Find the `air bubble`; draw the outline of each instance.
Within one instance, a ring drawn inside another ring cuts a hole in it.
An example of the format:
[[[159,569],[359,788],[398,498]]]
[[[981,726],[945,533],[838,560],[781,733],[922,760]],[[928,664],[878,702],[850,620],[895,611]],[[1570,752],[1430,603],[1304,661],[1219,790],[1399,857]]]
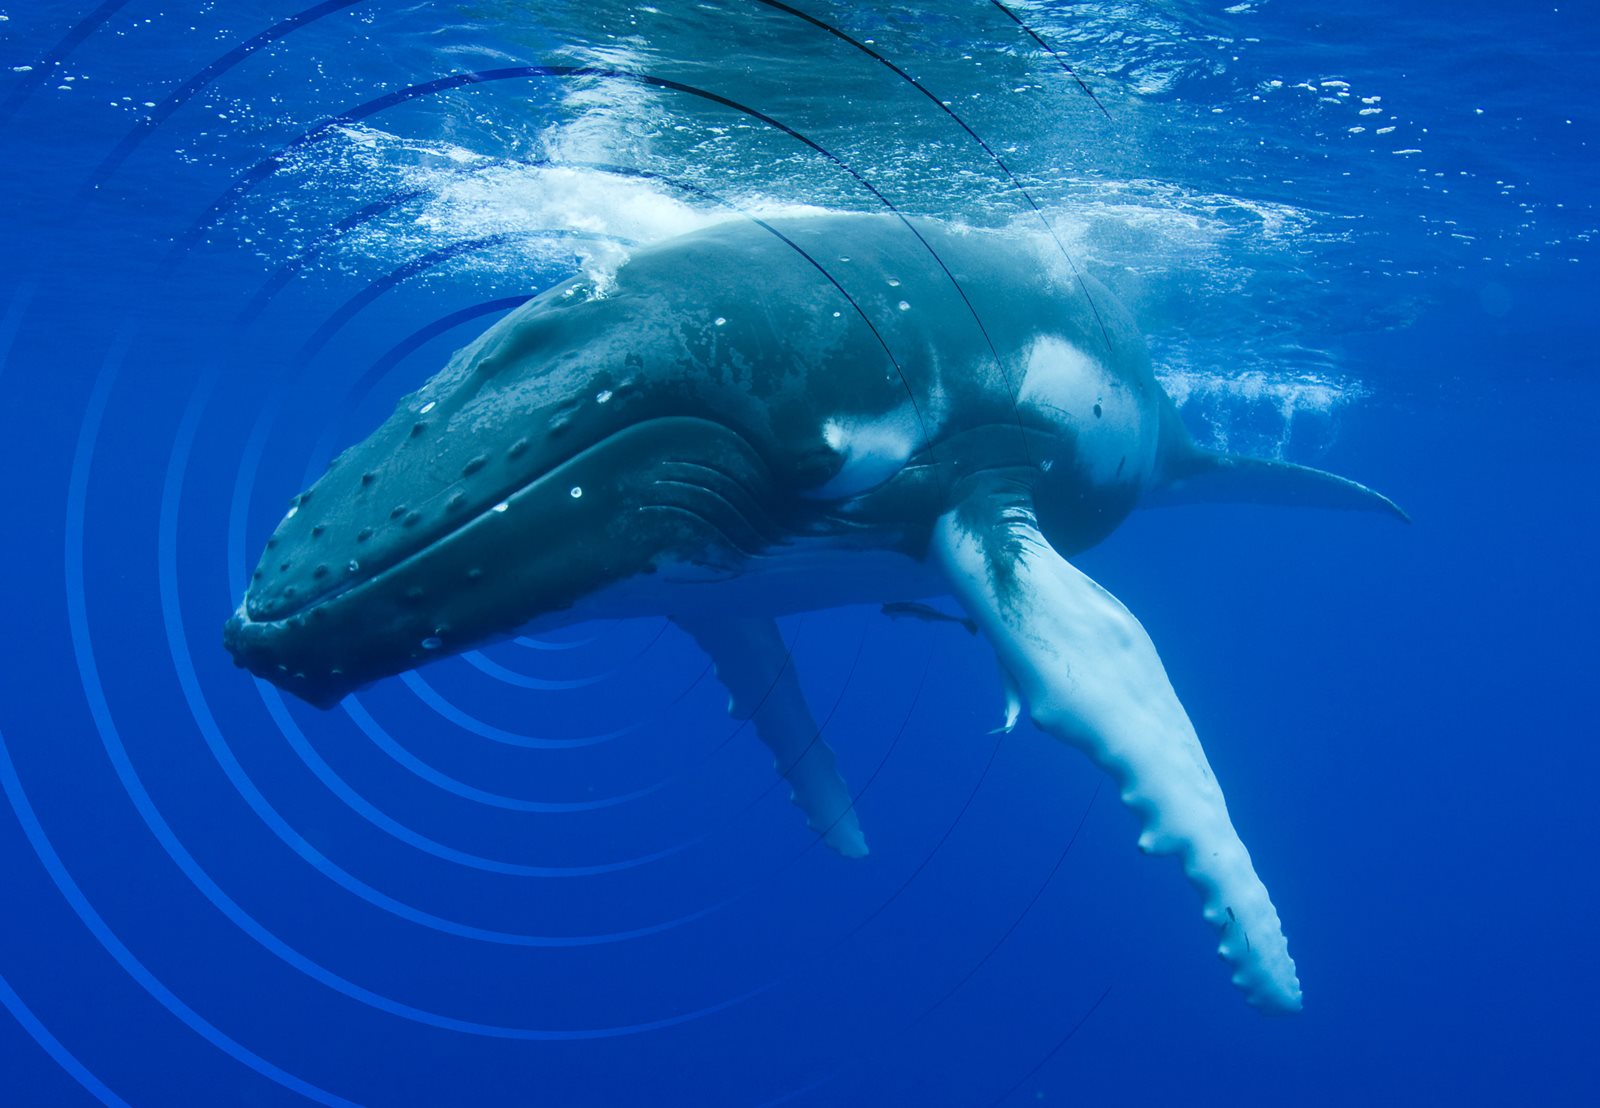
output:
[[[360,571],[360,563],[356,560],[352,559],[347,564],[346,568],[348,573],[355,574]]]
[[[492,510],[497,513],[505,513],[509,508],[509,502],[503,501],[493,506]]]
[[[725,317],[715,317],[714,324],[719,327],[723,326],[727,321]]]
[[[429,401],[419,410],[419,414],[427,414],[436,407],[436,401]]]
[[[899,310],[903,311],[907,311],[911,308],[909,302],[903,300],[898,303]]]
[[[599,392],[596,396],[597,403],[604,404],[610,401],[613,396],[612,390],[606,389]]]
[[[423,639],[420,644],[424,650],[435,650],[442,646],[442,640],[439,636],[435,635]]]
[[[580,486],[573,486],[570,491],[570,496],[574,499],[578,499],[582,497],[583,491]]]

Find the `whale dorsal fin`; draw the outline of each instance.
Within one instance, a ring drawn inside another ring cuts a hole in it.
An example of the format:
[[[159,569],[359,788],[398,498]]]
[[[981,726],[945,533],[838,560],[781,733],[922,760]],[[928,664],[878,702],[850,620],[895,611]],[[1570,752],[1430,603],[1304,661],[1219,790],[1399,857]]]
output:
[[[979,482],[935,527],[931,551],[960,601],[979,623],[1024,698],[1031,717],[1042,730],[1082,750],[1115,779],[1123,799],[1144,822],[1139,846],[1149,853],[1176,854],[1204,899],[1203,915],[1219,932],[1219,953],[1234,969],[1233,981],[1254,1005],[1276,1013],[1300,1009],[1300,987],[1275,908],[1229,818],[1224,798],[1194,730],[1144,629],[1119,601],[1056,553],[1038,529],[1031,491],[1022,483],[997,476]]]

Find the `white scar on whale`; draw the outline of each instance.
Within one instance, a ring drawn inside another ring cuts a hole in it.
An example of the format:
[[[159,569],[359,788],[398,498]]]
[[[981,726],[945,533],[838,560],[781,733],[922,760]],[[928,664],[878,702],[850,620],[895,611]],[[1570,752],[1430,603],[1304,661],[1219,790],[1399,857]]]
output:
[[[1153,373],[1144,339],[1124,309],[1096,282],[1043,273],[1016,236],[888,216],[832,215],[718,224],[638,252],[600,298],[576,295],[581,278],[554,287],[498,321],[299,497],[274,534],[224,637],[238,664],[321,707],[364,685],[493,640],[611,616],[670,616],[709,654],[736,717],[750,720],[812,829],[843,856],[868,854],[857,805],[809,708],[775,620],[786,613],[869,602],[892,614],[961,622],[993,646],[1004,694],[1003,731],[1026,713],[1039,730],[1083,752],[1108,774],[1141,822],[1140,849],[1180,860],[1239,990],[1265,1012],[1299,1011],[1302,993],[1278,913],[1233,824],[1220,786],[1150,638],[1132,613],[1071,563],[1141,505],[1237,500],[1405,514],[1366,486],[1303,466],[1207,451],[1193,441]],[[922,601],[953,596],[966,617],[945,616]]]

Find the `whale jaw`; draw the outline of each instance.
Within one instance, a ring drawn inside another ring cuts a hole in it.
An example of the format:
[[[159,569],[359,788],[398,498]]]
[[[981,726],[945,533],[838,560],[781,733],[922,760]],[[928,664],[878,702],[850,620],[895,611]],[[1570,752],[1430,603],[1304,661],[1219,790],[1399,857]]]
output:
[[[325,708],[365,684],[512,634],[537,621],[560,620],[592,605],[593,598],[626,594],[635,602],[646,593],[629,585],[683,565],[734,576],[746,561],[783,542],[788,529],[760,505],[776,499],[769,472],[741,435],[711,420],[664,416],[640,422],[604,439],[373,574],[355,576],[296,608],[277,603],[267,615],[248,593],[224,628],[223,641],[239,666],[313,704]],[[671,614],[641,609],[628,614]],[[289,558],[298,552],[280,543]]]

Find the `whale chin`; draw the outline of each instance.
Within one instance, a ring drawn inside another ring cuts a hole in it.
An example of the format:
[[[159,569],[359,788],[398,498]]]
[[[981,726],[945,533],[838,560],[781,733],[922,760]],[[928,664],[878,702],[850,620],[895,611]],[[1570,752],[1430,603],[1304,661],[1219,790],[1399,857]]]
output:
[[[291,656],[283,647],[282,639],[292,634],[281,621],[252,621],[242,604],[240,610],[224,624],[223,642],[237,666],[280,687],[319,709],[332,709],[346,696],[371,682],[348,674],[338,667],[308,671],[290,669],[288,662],[275,660]]]

